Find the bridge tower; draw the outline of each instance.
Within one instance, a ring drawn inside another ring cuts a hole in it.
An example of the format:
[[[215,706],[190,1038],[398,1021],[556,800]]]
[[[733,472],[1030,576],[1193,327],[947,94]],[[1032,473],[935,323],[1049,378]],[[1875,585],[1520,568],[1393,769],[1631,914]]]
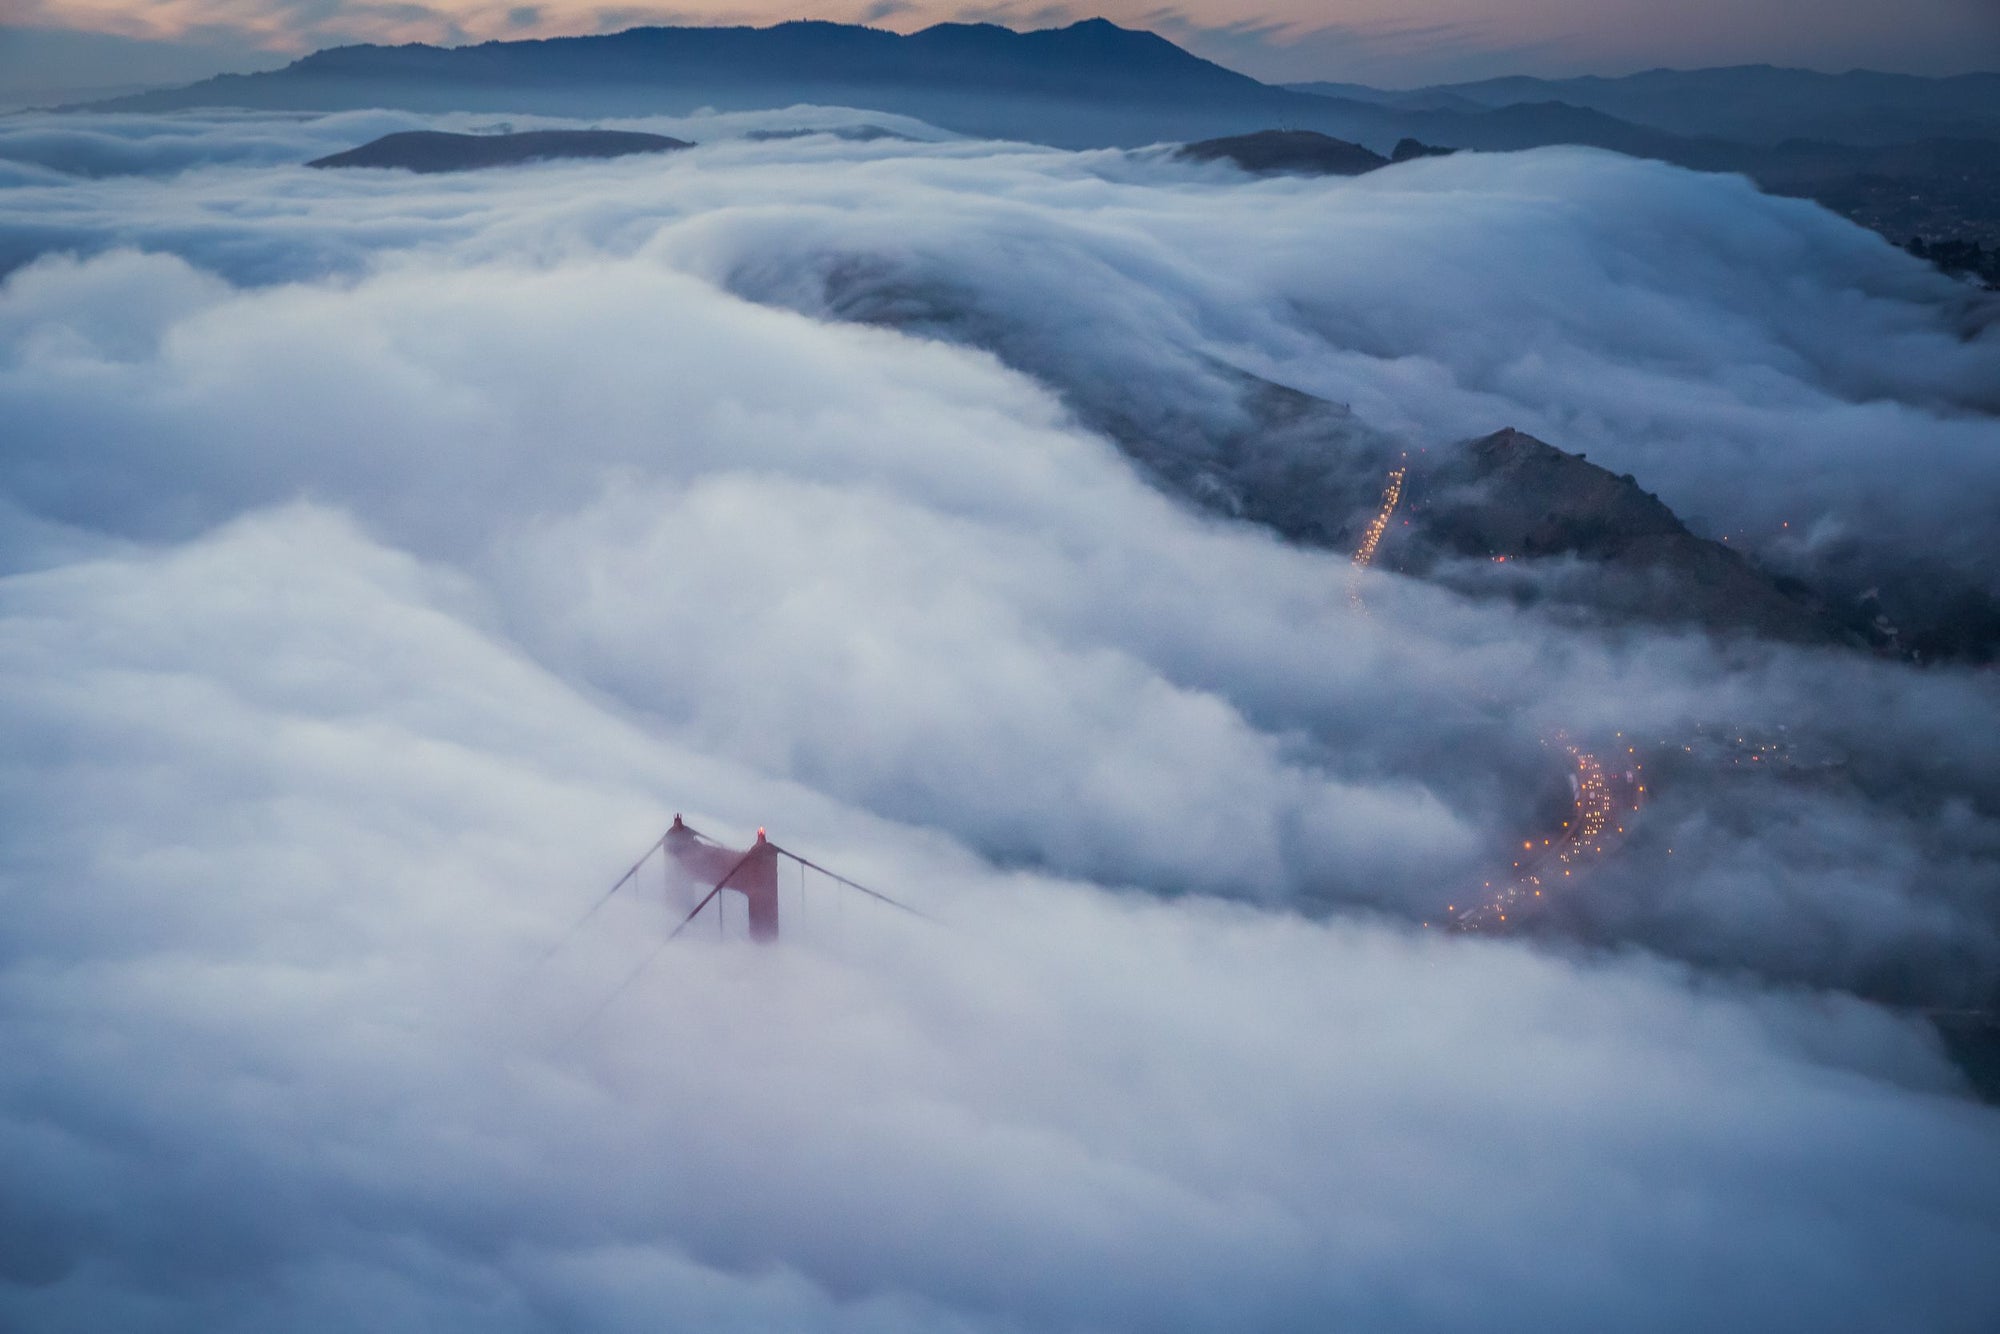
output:
[[[778,849],[768,841],[764,830],[759,828],[755,843],[747,850],[733,849],[710,843],[687,828],[678,812],[661,843],[671,866],[692,885],[742,893],[747,903],[750,938],[761,943],[779,938],[779,906],[777,876]]]

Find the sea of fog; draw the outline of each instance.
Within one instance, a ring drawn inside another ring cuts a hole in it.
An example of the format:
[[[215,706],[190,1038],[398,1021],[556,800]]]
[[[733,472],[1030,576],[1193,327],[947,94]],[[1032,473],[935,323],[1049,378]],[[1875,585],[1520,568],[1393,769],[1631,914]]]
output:
[[[1328,399],[1415,450],[1515,426],[1602,464],[1794,571],[1830,550],[1923,558],[1992,588],[2000,542],[2000,308],[1822,209],[1722,178],[1580,149],[1426,159],[1352,179],[1254,179],[1158,151],[1081,153],[960,140],[891,116],[802,109],[618,124],[698,141],[685,153],[430,176],[300,166],[395,129],[484,127],[492,118],[9,115],[0,129],[0,1328],[42,1331],[659,1330],[1992,1330],[2000,1316],[2000,1128],[1918,1009],[1989,1006],[2000,989],[2000,695],[1993,672],[1577,619],[1461,596],[1190,507],[994,350],[1032,340],[1046,363],[1220,433],[1243,371]],[[1425,928],[1565,798],[1561,745],[1710,738],[1783,736],[1795,770],[1766,780],[1687,767],[1534,940]],[[563,935],[674,814],[739,845],[755,831],[923,909],[934,922],[817,898],[777,947],[683,937],[642,886]],[[922,332],[845,321],[833,292],[924,308]],[[745,137],[870,122],[907,138]]]

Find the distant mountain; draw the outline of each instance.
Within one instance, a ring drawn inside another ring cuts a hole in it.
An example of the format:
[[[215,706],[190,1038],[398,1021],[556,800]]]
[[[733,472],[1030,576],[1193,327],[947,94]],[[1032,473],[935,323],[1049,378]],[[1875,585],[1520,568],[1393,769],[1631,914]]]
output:
[[[1313,174],[1358,175],[1390,164],[1390,159],[1360,146],[1313,131],[1269,130],[1252,134],[1207,140],[1184,145],[1176,153],[1181,158],[1197,161],[1227,160],[1250,172],[1295,172]]]
[[[687,148],[693,146],[685,141],[655,134],[596,130],[548,130],[497,134],[461,134],[430,131],[394,132],[357,148],[310,161],[306,165],[317,168],[398,168],[420,173],[455,171],[567,158],[598,159]]]
[[[1837,75],[1759,65],[1682,71],[1662,69],[1617,78],[1585,77],[1554,80],[1519,76],[1401,91],[1380,90],[1357,84],[1315,83],[1290,85],[1292,89],[1403,110],[1473,111],[1512,105],[1558,103],[1599,112],[1642,126],[1679,135],[1719,138],[1769,146],[1794,138],[1865,147],[1934,138],[2000,140],[2000,72],[1937,79],[1857,70]]]
[[[1771,193],[1812,199],[1950,271],[1990,285],[1999,280],[2000,257],[2000,143],[1971,139],[1942,139],[1869,147],[1793,139],[1769,148],[1712,139],[1672,139],[1646,131],[1633,131],[1636,141],[1604,145],[1619,135],[1600,125],[1587,141],[1704,170],[1742,172]],[[1181,149],[1182,154],[1239,157],[1230,146],[1243,145],[1245,169],[1347,175],[1366,169],[1339,157],[1295,151],[1283,165],[1250,166],[1246,158],[1278,152],[1277,144],[1327,138],[1296,131],[1238,136]],[[1482,126],[1489,132],[1504,124],[1523,137],[1546,143],[1579,142],[1566,133],[1578,116],[1597,118],[1597,113],[1545,104],[1503,108],[1488,115]],[[1464,125],[1466,119],[1450,112],[1406,112],[1404,118],[1432,137]],[[1399,141],[1388,160],[1398,162],[1451,151],[1408,138]]]
[[[1181,146],[1174,156],[1191,161],[1227,160],[1250,173],[1286,173],[1316,175],[1359,175],[1388,165],[1427,157],[1451,155],[1456,149],[1427,145],[1413,138],[1401,138],[1387,157],[1358,145],[1313,131],[1291,130],[1269,130],[1256,133],[1201,141]]]
[[[94,104],[96,110],[157,111],[211,106],[290,110],[331,110],[386,107],[428,112],[536,113],[587,118],[820,103],[907,114],[956,132],[1082,148],[1203,140],[1271,129],[1313,130],[1385,153],[1405,136],[1455,146],[1503,150],[1564,141],[1667,157],[1678,146],[1673,137],[1576,107],[1407,113],[1364,101],[1324,97],[1273,87],[1195,56],[1156,35],[1093,19],[1056,29],[1021,32],[986,24],[943,24],[908,35],[836,23],[794,22],[767,28],[640,28],[609,35],[444,48],[421,45],[340,47],[310,55],[278,71],[218,77],[180,89],[158,90]]]
[[[1206,136],[1221,129],[1262,127],[1289,105],[1315,103],[1196,57],[1158,36],[1090,19],[1061,29],[1021,32],[986,24],[942,24],[910,35],[828,22],[792,22],[769,27],[652,27],[599,36],[491,43],[457,48],[359,45],[322,51],[266,74],[218,77],[180,89],[156,91],[97,104],[101,110],[153,111],[202,106],[327,110],[382,106],[424,111],[525,112],[586,117],[759,108],[809,103],[863,107],[911,115],[963,133],[1023,138],[1080,147]]]
[[[2000,143],[1967,139],[1940,139],[1873,147],[1851,147],[1797,139],[1756,153],[1740,167],[1771,193],[1810,198],[1901,245],[1915,238],[1944,243],[1946,250],[1973,244],[2000,251]]]
[[[1441,87],[1402,91],[1382,89],[1363,84],[1331,81],[1311,81],[1281,85],[1291,90],[1339,100],[1352,101],[1401,110],[1447,110],[1476,113],[1507,103],[1482,103],[1452,96]],[[1518,99],[1524,101],[1547,101],[1556,99],[1544,97]]]
[[[1772,130],[1795,100],[1802,109],[1786,125],[1806,124],[1805,113],[1877,114],[1883,127],[1942,117],[1975,130],[2000,116],[1999,75],[1935,80],[1774,70],[1662,71],[1619,80],[1503,80],[1404,94],[1337,85],[1312,92],[1269,86],[1191,54],[1154,34],[1091,19],[1061,28],[1020,32],[988,24],[943,24],[908,35],[821,21],[760,28],[655,27],[607,35],[444,48],[421,45],[340,47],[310,55],[278,71],[218,78],[93,104],[98,110],[155,111],[214,106],[300,111],[388,107],[424,112],[537,113],[582,118],[828,104],[900,113],[958,133],[1081,148],[1200,142],[1277,131],[1318,133],[1384,156],[1405,138],[1448,148],[1503,151],[1566,143],[1597,147],[1701,169],[1744,172],[1775,191],[1816,198],[1902,243],[1917,235],[1931,242],[2000,245],[2000,153],[1983,137],[1940,138],[1892,147],[1791,140],[1777,145],[1698,135],[1626,119],[1602,107],[1631,107],[1677,126],[1754,124]]]
[[[1835,75],[1765,65],[1686,71],[1656,70],[1620,78],[1585,77],[1559,80],[1513,77],[1395,92],[1349,83],[1293,84],[1289,90],[1327,97],[1347,107],[1369,104],[1427,142],[1478,148],[1525,146],[1521,141],[1589,144],[1705,170],[1742,172],[1772,193],[1809,198],[1954,271],[1993,285],[2000,270],[1987,267],[1986,252],[2000,253],[2000,72],[1933,78],[1859,71]]]

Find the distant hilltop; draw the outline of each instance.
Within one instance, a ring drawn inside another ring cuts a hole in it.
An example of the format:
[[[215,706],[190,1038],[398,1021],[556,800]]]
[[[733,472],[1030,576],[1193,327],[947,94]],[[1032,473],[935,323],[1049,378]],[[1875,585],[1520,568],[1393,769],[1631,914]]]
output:
[[[1192,161],[1227,160],[1247,171],[1337,175],[1357,175],[1389,164],[1390,159],[1358,145],[1312,131],[1273,131],[1201,141],[1183,146],[1176,155]]]
[[[568,158],[600,159],[689,148],[689,142],[655,134],[600,130],[543,130],[516,133],[472,134],[419,131],[390,133],[360,147],[310,161],[305,165],[317,168],[398,168],[421,173],[445,172]]]
[[[1313,131],[1275,130],[1185,144],[1176,151],[1176,156],[1190,161],[1229,161],[1248,172],[1259,174],[1358,175],[1389,165],[1418,158],[1450,155],[1455,149],[1428,145],[1411,138],[1402,138],[1387,158],[1362,146]]]

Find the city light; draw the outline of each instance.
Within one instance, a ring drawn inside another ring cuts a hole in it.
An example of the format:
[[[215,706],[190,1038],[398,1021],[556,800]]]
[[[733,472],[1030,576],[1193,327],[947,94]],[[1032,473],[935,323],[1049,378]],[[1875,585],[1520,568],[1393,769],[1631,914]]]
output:
[[[1575,881],[1592,859],[1601,858],[1617,841],[1606,833],[1624,834],[1625,828],[1613,818],[1623,796],[1636,811],[1645,788],[1638,780],[1642,766],[1636,763],[1616,774],[1608,774],[1597,754],[1564,740],[1559,732],[1555,738],[1572,764],[1573,810],[1558,830],[1540,840],[1524,839],[1521,846],[1527,858],[1512,862],[1513,876],[1496,886],[1493,880],[1484,881],[1479,901],[1462,911],[1448,904],[1449,927],[1462,931],[1492,930],[1509,921],[1523,899],[1543,898],[1543,871],[1561,870],[1561,878]],[[1627,746],[1627,756],[1636,756],[1636,746]]]
[[[1379,546],[1400,500],[1407,469],[1400,465],[1389,474],[1380,509],[1365,530],[1363,541],[1352,557],[1353,572],[1349,582],[1349,597],[1351,605],[1365,611],[1360,588],[1360,573],[1373,563]]]
[[[1406,473],[1405,467],[1398,467],[1389,474],[1381,508],[1366,530],[1363,541],[1353,557],[1353,564],[1359,568],[1366,568],[1372,564],[1380,542],[1385,533],[1400,499]]]

